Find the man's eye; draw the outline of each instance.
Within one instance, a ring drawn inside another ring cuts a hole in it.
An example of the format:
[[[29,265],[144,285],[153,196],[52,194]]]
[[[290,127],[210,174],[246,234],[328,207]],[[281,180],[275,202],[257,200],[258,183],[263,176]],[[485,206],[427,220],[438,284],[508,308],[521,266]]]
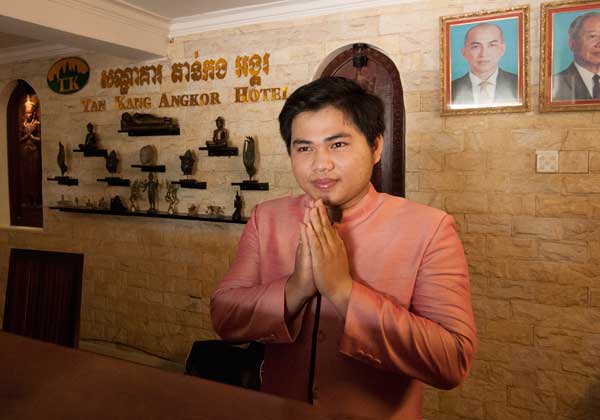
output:
[[[334,143],[330,146],[334,149],[340,148],[346,146],[346,143],[344,142],[336,142]]]
[[[296,148],[296,151],[299,152],[305,152],[310,151],[310,147],[306,146],[300,146]]]

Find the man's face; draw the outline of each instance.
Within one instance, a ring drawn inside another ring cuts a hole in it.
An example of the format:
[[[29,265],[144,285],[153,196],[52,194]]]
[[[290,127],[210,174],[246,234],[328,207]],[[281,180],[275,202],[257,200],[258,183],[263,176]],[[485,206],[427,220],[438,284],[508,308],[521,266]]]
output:
[[[378,139],[374,149],[369,146],[365,137],[344,113],[330,106],[317,111],[306,111],[299,114],[293,119],[290,154],[293,173],[301,188],[313,199],[322,199],[328,205],[349,208],[356,204],[368,191],[373,167],[380,159],[382,147],[382,139]]]
[[[464,58],[469,63],[471,72],[477,76],[484,75],[487,77],[495,71],[501,58],[504,54],[506,49],[501,32],[498,27],[489,25],[482,25],[471,30],[465,40],[465,44],[461,51]]]
[[[583,67],[593,72],[600,71],[600,16],[593,16],[585,20],[579,32],[574,39],[569,38],[569,46],[574,55],[575,61]]]

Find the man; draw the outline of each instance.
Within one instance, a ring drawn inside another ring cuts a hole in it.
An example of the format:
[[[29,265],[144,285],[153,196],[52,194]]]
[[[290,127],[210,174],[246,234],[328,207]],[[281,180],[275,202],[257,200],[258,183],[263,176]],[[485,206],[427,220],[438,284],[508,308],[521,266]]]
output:
[[[452,81],[451,91],[453,105],[483,105],[496,106],[503,103],[509,104],[518,101],[518,75],[500,69],[498,65],[500,60],[505,53],[506,47],[502,30],[499,26],[489,23],[481,23],[474,26],[467,31],[461,51],[462,55],[469,64],[470,70],[463,76]]]
[[[566,69],[553,76],[552,101],[591,100],[600,100],[600,12],[589,12],[576,18],[569,27],[569,47],[573,53],[574,60]]]
[[[305,194],[268,201],[255,206],[241,238],[237,256],[225,277],[214,292],[211,303],[212,324],[223,339],[231,341],[257,340],[266,344],[262,390],[285,397],[311,402],[336,418],[371,419],[421,419],[421,382],[447,389],[457,386],[467,376],[476,345],[475,328],[470,301],[468,273],[463,251],[451,217],[442,211],[374,191],[370,181],[373,166],[379,161],[383,147],[384,111],[382,101],[351,81],[337,77],[316,80],[298,89],[287,100],[279,116],[280,130],[290,155],[293,174]],[[332,225],[329,221],[327,207],[339,216],[342,220]]]

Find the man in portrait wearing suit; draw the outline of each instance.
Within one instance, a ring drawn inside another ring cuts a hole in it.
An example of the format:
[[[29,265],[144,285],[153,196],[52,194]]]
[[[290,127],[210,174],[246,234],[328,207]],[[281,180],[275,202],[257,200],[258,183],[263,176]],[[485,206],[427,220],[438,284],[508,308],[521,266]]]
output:
[[[501,28],[493,23],[481,23],[474,26],[467,31],[461,53],[468,63],[470,68],[468,73],[461,77],[452,81],[451,87],[452,105],[477,105],[511,103],[518,101],[518,75],[500,69],[498,64],[506,50],[506,46]]]
[[[573,53],[574,60],[566,69],[553,76],[552,85],[552,101],[575,100],[600,100],[600,12],[590,12],[576,18],[571,24],[568,31],[569,35],[568,45]]]

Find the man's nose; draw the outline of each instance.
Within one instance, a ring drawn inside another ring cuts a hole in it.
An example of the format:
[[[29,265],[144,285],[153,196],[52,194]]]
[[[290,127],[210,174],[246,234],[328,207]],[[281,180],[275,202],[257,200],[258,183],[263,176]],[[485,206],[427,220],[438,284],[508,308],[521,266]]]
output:
[[[313,165],[313,170],[318,171],[327,171],[332,169],[334,165],[333,166],[333,161],[331,158],[330,151],[325,148],[323,149],[317,149],[314,154]]]

